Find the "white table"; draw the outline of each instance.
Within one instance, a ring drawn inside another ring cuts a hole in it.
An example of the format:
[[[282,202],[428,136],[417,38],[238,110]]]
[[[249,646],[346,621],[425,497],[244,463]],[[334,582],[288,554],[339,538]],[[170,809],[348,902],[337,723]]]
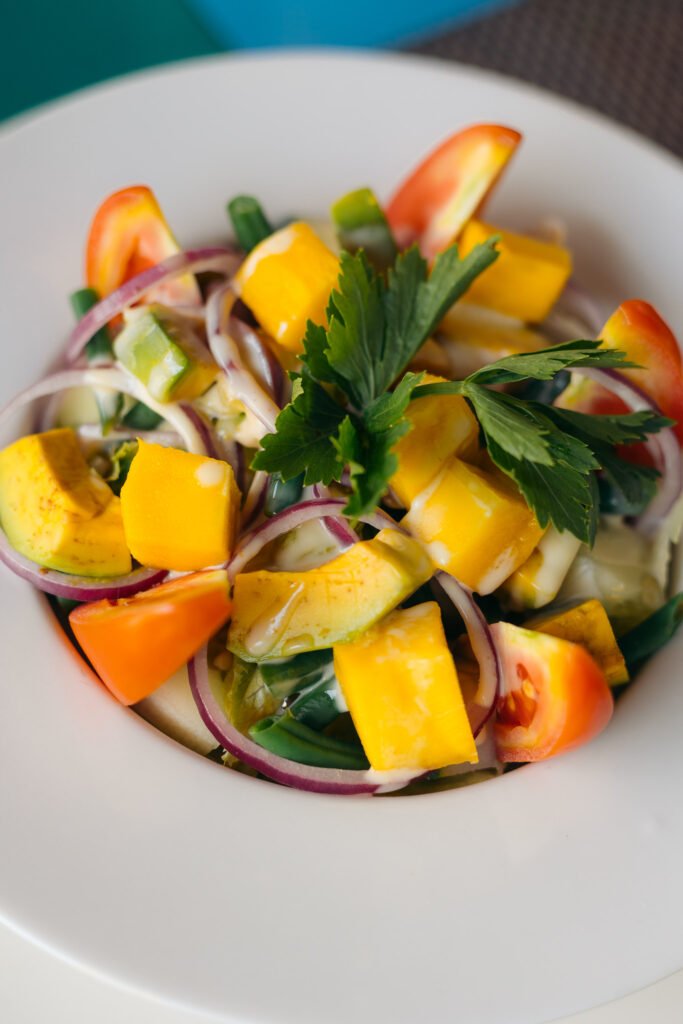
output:
[[[53,1024],[79,1024],[90,1021],[102,1024],[201,1024],[214,1019],[198,1013],[171,1008],[108,984],[59,960],[0,925],[0,1020],[9,1024],[33,1024],[45,1020]],[[609,1005],[558,1021],[553,1024],[640,1024],[647,1020],[662,1024],[679,1024],[683,1018],[683,970],[649,988]]]

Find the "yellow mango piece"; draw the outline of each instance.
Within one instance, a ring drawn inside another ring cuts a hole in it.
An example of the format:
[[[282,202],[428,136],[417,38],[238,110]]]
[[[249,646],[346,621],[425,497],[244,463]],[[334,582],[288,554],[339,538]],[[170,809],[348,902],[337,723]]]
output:
[[[493,467],[486,470],[467,464],[458,458],[451,458],[424,491],[415,498],[401,525],[422,542],[435,565],[443,569],[480,594],[487,594],[493,591],[527,559],[540,540],[543,532],[521,494],[510,479]]]
[[[563,611],[558,611],[536,618],[525,624],[526,628],[573,642],[585,647],[604,673],[610,686],[614,686],[629,682],[629,676],[625,661],[616,640],[610,621],[602,604],[596,599],[591,599]]]
[[[534,609],[542,607],[555,599],[581,546],[580,540],[567,531],[560,532],[550,525],[530,556],[505,582],[503,586],[505,591],[515,607]]]
[[[0,453],[0,522],[11,544],[21,554],[45,567],[72,574],[93,577],[124,575],[131,571],[132,564],[123,529],[120,502],[107,485],[87,464],[72,429],[60,428],[20,438]]]
[[[472,219],[465,227],[461,240],[461,252],[464,257],[478,244],[493,234],[500,235],[498,259],[479,276],[468,290],[464,301],[493,309],[526,322],[539,323],[547,316],[566,284],[572,269],[572,257],[567,249],[559,245],[498,228]]]
[[[275,572],[264,570],[237,574],[234,587],[234,609],[228,637],[228,648],[244,660],[276,659],[351,641],[399,604],[432,575],[432,567],[427,556],[413,539],[395,530],[381,530],[372,540],[357,543],[336,558],[317,568],[302,572]]]
[[[511,355],[536,351],[548,347],[548,340],[540,333],[525,326],[518,321],[486,309],[458,302],[448,312],[439,326],[438,335],[441,346],[449,361],[449,376],[456,379],[462,379],[488,364]]]
[[[231,466],[223,461],[140,441],[139,446],[121,493],[124,530],[129,547],[135,558],[144,565],[179,571],[197,570],[225,562],[229,557],[234,539],[240,505],[240,497]]]
[[[263,327],[279,344],[296,353],[303,351],[302,341],[308,319],[319,325],[326,324],[326,310],[331,291],[336,285],[339,272],[339,260],[305,222],[295,222],[271,235],[252,250],[240,268],[235,278],[241,297]]]
[[[434,769],[465,762],[478,763],[478,755],[459,684],[455,665],[447,644],[437,603],[431,602],[393,612],[353,642],[334,647],[334,667],[343,694],[371,767],[377,770],[412,768]]]
[[[400,439],[394,449],[399,461],[398,469],[390,480],[390,485],[405,507],[409,507],[414,498],[424,490],[450,457],[457,454],[466,459],[475,455],[478,449],[479,426],[465,399],[456,395],[437,395],[414,399],[409,403],[406,414],[412,429]],[[423,384],[445,380],[441,377],[426,375]]]

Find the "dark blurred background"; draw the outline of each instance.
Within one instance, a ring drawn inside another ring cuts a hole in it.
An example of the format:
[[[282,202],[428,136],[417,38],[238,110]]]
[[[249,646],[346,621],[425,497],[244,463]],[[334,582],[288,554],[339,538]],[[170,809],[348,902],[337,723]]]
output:
[[[41,0],[3,0],[0,39],[0,120],[86,85],[123,73],[176,60],[238,49],[271,46],[333,45],[401,48],[492,69],[535,83],[601,111],[683,156],[683,0],[418,0],[321,2],[317,0],[218,0]]]

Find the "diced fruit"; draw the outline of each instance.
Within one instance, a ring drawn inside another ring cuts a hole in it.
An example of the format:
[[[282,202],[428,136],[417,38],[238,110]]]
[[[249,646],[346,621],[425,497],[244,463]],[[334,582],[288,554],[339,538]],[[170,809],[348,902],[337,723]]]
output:
[[[514,354],[537,351],[548,346],[548,341],[543,335],[524,326],[518,321],[500,314],[471,305],[456,303],[448,312],[439,327],[438,338],[447,355],[450,371],[448,375],[461,380],[489,363]]]
[[[239,511],[240,497],[231,466],[223,461],[141,441],[121,493],[123,521],[127,542],[135,558],[145,565],[179,571],[195,570],[223,563],[228,559],[233,543]]]
[[[79,447],[75,433],[71,429],[61,428],[23,437],[0,452],[0,519],[3,529],[14,548],[26,557],[45,567],[72,574],[93,577],[125,575],[131,571],[131,559],[124,534],[120,503],[105,482],[88,465]]]
[[[88,286],[94,288],[102,298],[109,294],[132,277],[180,251],[153,192],[146,186],[131,186],[110,195],[98,208],[91,225],[86,248],[86,277]],[[202,300],[194,275],[183,274],[147,292],[147,298],[174,305],[197,304]]]
[[[526,322],[538,323],[546,318],[568,281],[572,268],[571,253],[562,246],[498,228],[477,220],[471,220],[464,229],[460,245],[462,256],[466,255],[476,246],[495,234],[501,236],[497,246],[499,254],[497,260],[480,275],[469,288],[464,301],[485,307]]]
[[[146,386],[152,396],[160,402],[191,401],[205,392],[216,380],[218,369],[206,346],[199,337],[188,319],[177,314],[170,308],[157,304],[132,311],[126,317],[126,326],[115,339],[114,348],[117,359]]]
[[[509,578],[504,585],[504,590],[516,608],[523,609],[533,609],[542,607],[554,600],[562,585],[581,546],[581,541],[568,531],[560,532],[551,525],[547,530],[530,556]]]
[[[466,459],[478,451],[479,426],[468,404],[462,397],[456,395],[438,396],[434,395],[415,399],[409,403],[406,414],[412,429],[399,440],[394,449],[399,461],[399,467],[391,479],[390,484],[400,501],[408,508],[417,495],[424,490],[450,457],[457,454]],[[423,379],[424,384],[442,381],[442,377],[428,375]]]
[[[335,669],[342,691],[370,764],[376,770],[411,768],[435,769],[465,762],[478,763],[478,755],[459,686],[457,672],[445,638],[438,605],[431,602],[392,613],[355,641],[334,648]]]
[[[123,704],[133,704],[142,700],[164,683],[188,661],[229,618],[232,609],[226,570],[218,569],[181,577],[129,598],[116,601],[105,600],[79,606],[70,613],[69,620],[77,640],[103,682]]]
[[[431,576],[433,567],[417,542],[397,531],[389,529],[380,531],[373,540],[356,543],[336,558],[320,567],[303,572],[273,572],[265,570],[239,574],[235,580],[234,593],[235,610],[228,637],[228,647],[241,658],[252,661],[286,657],[305,651],[317,650],[350,641],[395,607]]]
[[[674,429],[679,441],[683,446],[683,369],[680,349],[675,337],[665,322],[651,305],[641,300],[630,300],[623,303],[609,319],[599,335],[605,347],[624,351],[629,360],[639,365],[640,369],[626,369],[619,371],[628,377],[656,402],[662,413],[676,421]],[[569,386],[557,401],[557,405],[591,414],[619,414],[628,411],[620,399],[588,378],[574,374]],[[652,459],[642,445],[628,445],[620,449],[620,455],[629,460],[649,463]]]
[[[458,458],[451,458],[426,489],[415,498],[401,525],[422,542],[434,563],[480,594],[487,594],[498,588],[529,556],[538,543],[543,533],[529,507],[512,481],[493,467],[485,470],[467,464]]]
[[[603,672],[584,647],[563,639],[500,622],[491,627],[503,665],[504,691],[499,701],[495,729],[497,756],[502,762],[525,762],[542,760],[582,745],[601,732],[610,720],[613,709],[613,698]]]
[[[400,247],[405,247],[417,241],[424,256],[431,260],[457,237],[465,224],[478,211],[521,140],[521,135],[511,128],[489,124],[482,124],[469,127],[451,136],[426,157],[394,194],[386,209],[387,218]]]
[[[190,689],[187,668],[183,665],[175,674],[151,694],[135,705],[135,709],[138,714],[168,736],[187,747],[205,756],[218,746],[218,742],[205,725],[200,715]]]
[[[326,323],[326,309],[331,292],[336,285],[339,271],[338,259],[319,238],[307,223],[295,222],[271,235],[252,250],[238,271],[236,279],[242,299],[267,332],[284,347],[294,352],[301,352],[307,321],[322,325]]]
[[[331,209],[332,220],[336,227],[340,246],[347,251],[353,253],[362,248],[376,268],[383,270],[394,264],[397,253],[396,245],[385,215],[372,191],[368,188],[362,188],[346,195],[335,202]]]
[[[571,608],[542,615],[527,623],[527,628],[543,633],[562,638],[584,646],[605,674],[608,683],[613,686],[628,682],[629,676],[625,661],[617,642],[608,617],[602,604],[597,599],[591,599]]]

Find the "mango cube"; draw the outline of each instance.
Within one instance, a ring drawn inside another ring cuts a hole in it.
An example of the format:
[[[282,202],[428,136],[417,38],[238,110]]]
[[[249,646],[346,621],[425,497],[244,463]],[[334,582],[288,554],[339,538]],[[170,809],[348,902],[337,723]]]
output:
[[[449,376],[460,380],[488,364],[511,355],[536,351],[548,347],[548,339],[539,332],[526,327],[518,321],[483,308],[458,302],[449,310],[440,324],[438,334],[442,349],[449,361]]]
[[[157,304],[127,313],[126,325],[113,343],[117,359],[146,386],[152,396],[160,402],[192,400],[204,393],[216,380],[219,370],[209,351],[190,323],[172,310]]]
[[[629,675],[624,658],[618,645],[610,621],[603,606],[597,599],[590,599],[571,608],[538,617],[527,624],[529,629],[573,642],[585,647],[604,673],[609,685],[614,686],[628,682]]]
[[[244,261],[235,278],[241,297],[263,327],[277,342],[292,352],[299,353],[303,350],[302,342],[308,319],[319,325],[326,324],[326,309],[331,292],[336,285],[339,272],[338,259],[305,222],[295,222],[271,235],[253,249]]]
[[[71,574],[93,577],[124,575],[131,571],[131,559],[124,533],[119,500],[103,480],[88,465],[79,447],[75,433],[71,429],[61,428],[21,438],[0,453],[0,522],[11,544],[19,553],[45,567]]]
[[[229,557],[234,539],[240,505],[240,497],[231,466],[223,461],[141,441],[121,493],[123,524],[128,545],[135,558],[144,565],[179,571],[197,570],[225,562]]]
[[[342,691],[370,764],[376,770],[419,768],[429,770],[465,762],[478,763],[478,754],[459,685],[456,668],[447,644],[437,603],[431,602],[393,612],[354,642],[334,647],[334,667]]]
[[[415,399],[409,403],[406,414],[411,426],[410,431],[400,439],[394,450],[400,465],[389,483],[404,507],[409,507],[414,498],[424,490],[450,457],[457,454],[465,458],[475,455],[478,449],[479,426],[465,399],[456,395],[435,395]],[[445,378],[425,375],[424,384],[441,381]]]
[[[550,526],[531,555],[509,578],[503,586],[516,608],[540,608],[554,600],[558,593],[581,546],[581,541],[568,531],[560,532],[554,527]]]
[[[427,556],[413,539],[392,529],[381,530],[372,540],[357,543],[337,557],[318,568],[300,572],[274,572],[263,570],[238,574],[234,586],[234,609],[228,637],[228,648],[244,660],[251,661],[287,657],[301,652],[328,648],[336,644],[349,642],[398,605],[432,575],[432,567]]]
[[[425,490],[415,498],[401,525],[422,542],[435,565],[455,576],[463,583],[481,594],[491,593],[527,559],[540,540],[543,532],[521,494],[511,480],[492,466],[487,471],[467,464],[458,458],[451,458]]]
[[[498,259],[477,278],[467,292],[465,301],[486,307],[526,322],[538,323],[545,319],[568,281],[572,268],[572,258],[568,250],[559,245],[497,228],[477,220],[471,220],[465,227],[461,241],[461,252],[464,257],[478,244],[494,234],[500,235]]]

